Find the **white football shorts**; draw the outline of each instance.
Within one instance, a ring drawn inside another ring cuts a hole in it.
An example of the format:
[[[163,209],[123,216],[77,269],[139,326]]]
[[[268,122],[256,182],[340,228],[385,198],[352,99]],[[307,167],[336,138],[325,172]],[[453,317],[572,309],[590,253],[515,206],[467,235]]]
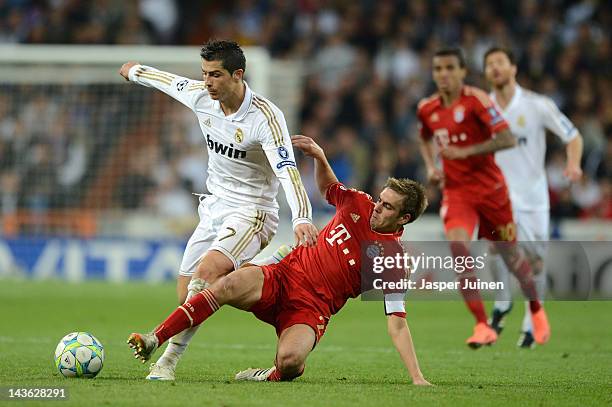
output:
[[[517,228],[517,239],[521,245],[530,253],[544,260],[546,256],[547,246],[547,242],[549,239],[549,220],[550,218],[549,211],[526,211],[514,210],[514,218]]]
[[[189,240],[185,249],[179,272],[183,276],[189,276],[193,275],[202,256],[210,250],[216,250],[226,255],[233,263],[235,269],[254,258],[262,250],[267,246],[276,233],[278,225],[278,213],[253,209],[247,209],[229,205],[223,200],[215,196],[208,196],[204,199],[201,199],[198,208],[198,212],[200,221]]]

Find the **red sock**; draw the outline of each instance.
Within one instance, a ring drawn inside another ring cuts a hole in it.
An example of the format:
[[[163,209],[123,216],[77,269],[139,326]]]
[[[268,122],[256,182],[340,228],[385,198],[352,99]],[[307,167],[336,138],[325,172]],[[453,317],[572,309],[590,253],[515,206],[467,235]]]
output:
[[[475,282],[477,278],[473,275],[470,275],[472,271],[471,269],[466,269],[459,278],[459,283],[460,291],[466,305],[475,318],[478,323],[487,323],[487,318],[484,306],[478,289],[467,288],[463,288],[466,284],[466,280],[470,282]],[[470,256],[469,248],[462,242],[451,242],[450,247],[453,257],[463,257]]]
[[[211,291],[206,289],[195,295],[182,305],[177,308],[164,322],[158,326],[154,332],[158,339],[160,346],[171,337],[181,332],[185,329],[198,325],[219,309],[218,303]]]
[[[530,310],[532,314],[538,312],[541,308],[541,304],[539,300],[530,300],[529,303]]]
[[[460,287],[460,291],[464,299],[466,305],[475,318],[478,323],[487,323],[487,319],[483,301],[478,290],[479,289],[463,288],[467,281],[476,283],[476,277],[472,276],[470,277],[461,277],[459,280]]]
[[[281,376],[280,371],[278,368],[273,371],[267,379],[267,381],[276,382],[282,381],[281,380]]]
[[[279,382],[280,381],[290,381],[302,375],[305,367],[302,367],[301,371],[298,373],[294,375],[283,375],[279,368],[277,367],[274,372],[273,371],[267,379],[267,381]]]
[[[529,301],[530,311],[534,313],[540,310],[541,306],[537,293],[536,287],[533,278],[533,274],[531,266],[526,256],[521,255],[515,262],[511,261],[507,262],[510,270],[515,276],[519,282],[522,291],[524,295]]]

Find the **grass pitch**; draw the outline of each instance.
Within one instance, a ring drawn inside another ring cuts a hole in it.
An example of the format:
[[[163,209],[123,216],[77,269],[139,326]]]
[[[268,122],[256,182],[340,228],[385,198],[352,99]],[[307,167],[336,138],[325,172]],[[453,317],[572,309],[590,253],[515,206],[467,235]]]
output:
[[[575,406],[612,404],[612,302],[550,302],[546,304],[553,330],[552,340],[548,345],[529,351],[517,349],[515,345],[522,316],[522,306],[517,306],[508,319],[506,329],[495,346],[474,351],[462,344],[471,331],[472,319],[461,302],[419,302],[407,303],[408,318],[422,370],[434,387],[427,388],[412,386],[406,372],[387,335],[381,303],[352,301],[332,320],[322,341],[308,359],[304,376],[291,383],[237,383],[232,380],[236,372],[248,367],[270,367],[274,358],[276,337],[273,328],[255,319],[251,314],[227,308],[212,316],[201,328],[178,368],[176,383],[144,381],[148,369],[133,358],[125,340],[130,332],[150,330],[175,308],[174,284],[155,285],[132,283],[119,285],[99,282],[80,284],[0,280],[0,386],[22,387],[67,386],[70,399],[57,405],[187,406],[192,405],[217,406],[375,406],[426,405],[447,406],[506,405]],[[103,370],[96,379],[65,379],[54,369],[53,354],[57,342],[67,333],[78,330],[92,332],[105,346],[106,358]],[[45,405],[48,401],[0,402],[9,405]]]

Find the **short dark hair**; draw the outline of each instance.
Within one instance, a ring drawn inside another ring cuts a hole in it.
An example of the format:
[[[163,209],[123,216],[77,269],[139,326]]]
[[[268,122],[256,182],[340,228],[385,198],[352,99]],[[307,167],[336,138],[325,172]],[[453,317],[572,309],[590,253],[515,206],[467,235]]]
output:
[[[438,50],[434,53],[433,57],[451,56],[455,56],[458,60],[461,68],[465,68],[466,66],[466,62],[465,57],[462,50],[460,48],[454,47],[450,47],[446,48],[443,48]]]
[[[488,49],[485,53],[483,59],[483,66],[487,65],[486,64],[487,57],[491,54],[498,52],[504,53],[508,58],[511,64],[512,65],[516,65],[516,60],[514,54],[511,49],[505,47],[499,46],[493,46]]]
[[[411,223],[417,219],[424,211],[428,204],[425,187],[418,182],[410,179],[404,178],[399,179],[390,177],[385,184],[383,188],[388,188],[403,196],[404,197],[400,211],[400,215],[410,214],[410,220],[406,223]]]
[[[223,68],[226,69],[232,75],[237,69],[241,69],[244,71],[246,68],[246,60],[243,51],[237,43],[233,41],[219,40],[209,40],[201,49],[200,55],[203,60],[210,61],[221,61]]]

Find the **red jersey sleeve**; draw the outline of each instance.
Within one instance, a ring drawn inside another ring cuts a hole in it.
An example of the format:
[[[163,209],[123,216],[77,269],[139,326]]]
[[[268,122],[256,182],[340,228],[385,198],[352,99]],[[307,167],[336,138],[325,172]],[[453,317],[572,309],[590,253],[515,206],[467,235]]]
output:
[[[337,182],[330,185],[327,190],[326,195],[326,200],[332,205],[338,207],[349,204],[358,204],[371,201],[372,200],[371,196],[364,192],[352,188],[348,188],[341,183]]]
[[[346,200],[347,196],[350,192],[341,182],[337,182],[330,185],[327,189],[326,194],[326,198],[327,202],[334,206],[338,207],[342,205],[345,200]]]
[[[467,93],[472,95],[472,105],[475,113],[479,119],[489,130],[491,135],[493,134],[509,128],[509,126],[501,114],[496,108],[486,93],[478,89],[471,88]]]

